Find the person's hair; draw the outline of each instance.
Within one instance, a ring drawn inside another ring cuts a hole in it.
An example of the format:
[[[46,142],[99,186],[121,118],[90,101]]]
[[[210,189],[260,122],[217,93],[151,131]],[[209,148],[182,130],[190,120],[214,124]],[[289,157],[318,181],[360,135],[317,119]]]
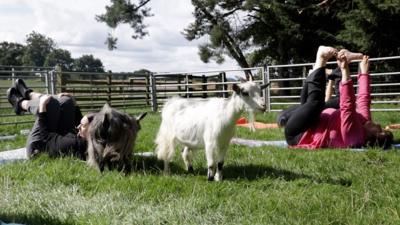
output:
[[[384,130],[377,135],[372,136],[366,140],[366,145],[370,147],[379,147],[383,149],[387,149],[391,148],[392,145],[394,140],[394,137],[392,132],[388,130]]]

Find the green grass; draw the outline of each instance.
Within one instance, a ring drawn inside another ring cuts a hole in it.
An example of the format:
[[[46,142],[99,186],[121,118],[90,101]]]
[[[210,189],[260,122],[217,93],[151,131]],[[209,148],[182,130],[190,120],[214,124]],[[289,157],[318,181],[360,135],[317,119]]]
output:
[[[162,164],[151,158],[135,158],[135,172],[128,176],[108,171],[102,174],[86,166],[84,162],[71,158],[51,159],[44,155],[35,160],[12,163],[0,166],[0,221],[32,224],[400,224],[400,152],[394,151],[369,150],[365,152],[356,152],[329,149],[316,151],[298,150],[273,147],[250,148],[239,146],[230,146],[224,168],[224,182],[206,182],[206,163],[203,150],[196,153],[194,162],[195,174],[187,174],[178,150],[171,167],[172,173],[169,177],[162,174]],[[135,151],[152,151],[155,146],[153,141],[160,122],[159,113],[150,113],[143,121],[142,128],[138,138]],[[268,140],[283,140],[283,130],[279,129],[250,132],[245,128],[237,128],[237,137]],[[394,122],[391,118],[396,118],[396,113],[374,113],[374,118],[382,121],[384,125]],[[25,141],[23,136],[18,136],[16,142],[0,142],[0,148],[4,149],[5,143],[17,147],[22,147]],[[273,122],[276,114],[257,115],[257,121]]]

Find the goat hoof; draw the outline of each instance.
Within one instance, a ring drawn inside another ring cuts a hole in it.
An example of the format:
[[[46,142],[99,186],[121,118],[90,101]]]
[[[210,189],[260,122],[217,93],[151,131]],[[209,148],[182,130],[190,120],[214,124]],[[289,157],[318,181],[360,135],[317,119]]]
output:
[[[223,178],[221,177],[223,176],[217,173],[214,178],[216,182],[217,181],[222,181]]]
[[[212,176],[208,176],[208,181],[211,181],[209,182],[214,181],[214,177]]]

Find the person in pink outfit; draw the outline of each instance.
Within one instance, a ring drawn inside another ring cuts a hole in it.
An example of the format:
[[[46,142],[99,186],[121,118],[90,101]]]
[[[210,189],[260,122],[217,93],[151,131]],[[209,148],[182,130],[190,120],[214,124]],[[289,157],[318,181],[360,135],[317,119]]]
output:
[[[368,146],[376,147],[378,146],[385,149],[390,148],[393,141],[393,135],[390,131],[382,129],[381,125],[372,122],[370,108],[371,101],[370,90],[369,61],[369,57],[358,53],[353,53],[344,49],[338,52],[335,48],[324,46],[320,46],[317,53],[316,60],[312,73],[307,77],[301,93],[301,105],[291,108],[282,112],[279,117],[280,125],[284,126],[285,136],[287,142],[291,147],[312,149],[323,148],[356,148]],[[342,74],[342,78],[340,84],[340,106],[338,109],[325,107],[325,92],[327,75],[325,71],[325,67],[328,60],[335,56]],[[360,72],[357,77],[359,86],[358,89],[358,95],[356,98],[352,80],[351,80],[348,63],[354,59],[361,59],[360,65]]]

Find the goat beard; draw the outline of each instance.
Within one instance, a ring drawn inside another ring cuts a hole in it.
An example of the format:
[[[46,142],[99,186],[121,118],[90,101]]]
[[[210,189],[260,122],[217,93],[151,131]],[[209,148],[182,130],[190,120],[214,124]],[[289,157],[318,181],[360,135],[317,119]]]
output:
[[[253,132],[257,131],[256,130],[255,125],[255,112],[252,110],[248,110],[249,116],[248,114],[249,130]]]

